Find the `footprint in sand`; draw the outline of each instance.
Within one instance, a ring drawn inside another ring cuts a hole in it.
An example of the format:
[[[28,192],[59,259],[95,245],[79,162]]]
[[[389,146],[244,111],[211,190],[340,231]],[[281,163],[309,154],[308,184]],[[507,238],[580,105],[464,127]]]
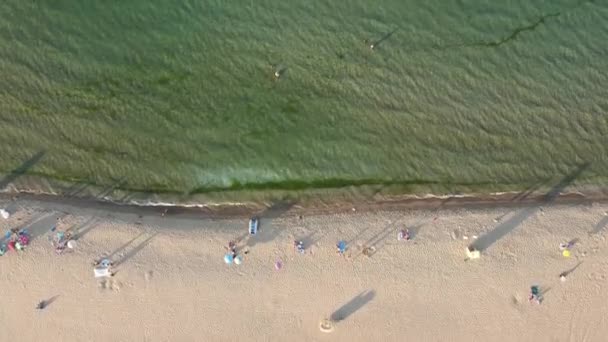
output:
[[[122,287],[122,283],[120,282],[115,281],[111,281],[111,290],[115,291],[116,292],[120,291],[121,287]]]
[[[522,298],[518,295],[513,295],[511,298],[511,304],[515,310],[521,312],[523,311],[522,302]]]
[[[98,282],[98,287],[102,290],[111,290],[117,292],[121,290],[122,284],[123,283],[112,280],[107,280],[105,279]]]
[[[371,247],[365,247],[362,252],[362,254],[368,257],[370,257],[376,252],[376,248],[373,246],[369,246]]]
[[[589,279],[594,280],[600,282],[604,281],[606,280],[606,276],[604,274],[600,274],[593,272],[588,275],[588,277]]]

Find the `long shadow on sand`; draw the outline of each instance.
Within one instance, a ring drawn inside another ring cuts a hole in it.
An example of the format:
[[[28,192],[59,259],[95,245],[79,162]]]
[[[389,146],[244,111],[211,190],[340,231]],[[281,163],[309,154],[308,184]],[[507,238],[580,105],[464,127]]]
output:
[[[583,262],[581,261],[579,261],[575,266],[568,270],[561,273],[560,276],[567,276],[569,275],[577,269]]]
[[[447,205],[453,198],[452,196],[441,201],[438,206],[435,207],[432,212],[431,218],[422,218],[413,224],[404,224],[405,218],[400,218],[393,222],[388,223],[388,224],[365,242],[362,247],[374,247],[373,255],[380,250],[386,245],[391,243],[387,242],[391,235],[392,236],[396,237],[399,230],[406,227],[409,231],[411,239],[415,239],[420,232],[421,228],[434,221],[433,217]],[[370,226],[369,228],[359,231],[356,236],[348,240],[347,245],[351,245],[357,242],[358,239],[372,229]],[[361,250],[360,253],[356,254],[355,258],[363,254]]]
[[[482,236],[470,245],[468,249],[475,249],[479,251],[482,251],[488,248],[506,235],[539,210],[540,205],[534,205],[536,206],[527,207],[522,209],[505,221],[501,223],[493,230]],[[561,181],[551,188],[549,192],[543,196],[542,201],[545,204],[550,203],[555,200],[560,193],[586,170],[590,165],[590,163],[585,163],[578,166],[576,170],[564,177]]]
[[[58,218],[66,214],[61,213],[47,212],[42,212],[36,214],[31,217],[28,221],[21,225],[21,228],[26,229],[29,233],[33,240],[49,232],[52,228],[56,226]]]
[[[158,233],[154,233],[138,244],[126,253],[124,254],[117,260],[114,263],[115,266],[118,266],[122,264],[127,261],[134,256],[140,251],[144,248],[155,238]],[[139,236],[134,239],[129,242],[132,242],[134,241],[140,236],[144,234],[140,234]],[[128,244],[124,246],[123,251],[131,243],[128,243]],[[116,254],[116,251],[115,253],[112,254]]]
[[[598,233],[605,229],[608,225],[608,216],[605,216],[599,221],[591,232],[589,232],[589,235],[597,234]]]
[[[118,189],[127,184],[126,177],[122,177],[114,182],[114,183],[101,190],[95,197],[99,199],[102,199],[111,194],[114,190]]]
[[[290,210],[294,206],[295,202],[289,201],[281,201],[274,203],[269,207],[257,215],[262,219],[275,219],[280,217]]]
[[[80,225],[76,225],[69,230],[73,235],[73,239],[77,240],[82,238],[83,237],[94,228],[99,225],[99,221],[94,217],[92,217]]]
[[[8,185],[25,173],[42,159],[46,153],[46,151],[40,151],[33,156],[18,167],[7,174],[4,178],[0,180],[0,190],[4,189]]]
[[[271,225],[269,221],[280,217],[292,208],[295,202],[285,201],[281,201],[273,204],[258,215],[259,221],[259,229],[256,235],[247,237],[246,246],[251,248],[257,244],[266,243],[272,241],[281,233],[280,229]]]
[[[375,296],[375,290],[368,290],[361,293],[353,298],[348,302],[335,311],[331,314],[330,319],[335,322],[343,321],[344,320],[370,302]]]

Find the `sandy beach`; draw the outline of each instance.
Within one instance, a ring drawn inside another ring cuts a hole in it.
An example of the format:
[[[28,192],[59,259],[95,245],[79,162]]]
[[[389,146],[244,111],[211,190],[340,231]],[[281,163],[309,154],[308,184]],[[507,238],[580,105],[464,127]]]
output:
[[[608,287],[607,203],[479,209],[359,211],[302,215],[288,211],[277,217],[262,217],[258,235],[247,236],[247,218],[198,219],[156,215],[140,215],[114,211],[15,201],[10,219],[0,221],[2,232],[12,228],[27,228],[34,237],[26,250],[0,256],[0,323],[5,341],[438,341],[604,341],[608,333]],[[69,230],[77,236],[75,248],[58,255],[48,241],[48,230],[55,224],[58,230]],[[104,255],[114,260],[116,276],[104,280],[94,279],[92,261]],[[238,240],[237,251],[244,257],[242,265],[228,265],[222,260],[230,240]],[[544,298],[541,305],[527,301],[531,285],[538,285]],[[465,261],[465,250],[471,243],[483,251],[480,259]],[[335,320],[333,332],[320,332],[319,322],[326,317]],[[569,259],[561,255],[559,244],[574,240]],[[344,257],[337,254],[335,243],[344,239],[349,245]],[[397,241],[398,230],[408,228],[412,236],[410,241]],[[302,254],[295,252],[292,241],[303,240],[306,251]],[[50,302],[44,310],[34,308],[42,299]],[[370,257],[361,253],[367,247],[373,248]],[[277,261],[283,263],[280,270],[274,269]],[[565,282],[558,276],[566,271]]]

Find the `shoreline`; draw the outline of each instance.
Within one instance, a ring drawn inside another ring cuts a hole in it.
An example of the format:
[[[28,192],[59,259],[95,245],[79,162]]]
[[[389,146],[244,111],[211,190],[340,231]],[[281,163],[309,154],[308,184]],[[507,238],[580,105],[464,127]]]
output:
[[[608,316],[606,260],[608,253],[608,203],[585,205],[584,198],[565,195],[531,210],[512,207],[539,203],[530,197],[496,206],[498,202],[477,203],[474,209],[467,209],[463,200],[435,200],[441,206],[400,211],[398,206],[344,208],[344,212],[292,207],[263,216],[260,231],[254,237],[246,233],[247,218],[203,216],[201,210],[178,212],[161,217],[156,207],[123,207],[69,199],[70,203],[24,195],[14,201],[18,211],[7,220],[0,220],[3,230],[25,225],[34,237],[25,252],[12,252],[1,257],[0,297],[7,299],[0,313],[5,335],[9,340],[38,341],[53,335],[64,341],[197,341],[260,341],[281,340],[304,341],[357,341],[450,340],[601,341],[608,331],[601,318]],[[44,236],[55,223],[58,230],[76,233],[76,248],[57,255]],[[106,255],[116,263],[114,278],[94,279],[90,261]],[[241,265],[226,265],[222,259],[227,241],[237,241],[237,249],[245,254]],[[464,261],[466,246],[475,241],[484,244],[483,255],[479,260]],[[527,295],[534,284],[538,286],[544,299],[541,305],[529,301]],[[334,320],[334,330],[329,334],[319,331],[319,322],[326,317]],[[563,257],[558,248],[563,241],[575,241],[570,258]],[[413,233],[411,241],[399,241],[396,233],[405,226]],[[349,246],[344,256],[336,255],[335,242],[345,240]],[[294,240],[304,241],[307,250],[303,255],[294,250]],[[41,300],[50,302],[43,311],[34,308]],[[559,275],[566,273],[567,281],[560,280]],[[282,269],[273,267],[279,259]]]
[[[561,192],[547,199],[548,193],[535,191],[507,192],[488,194],[431,195],[415,196],[411,195],[389,198],[367,200],[303,202],[295,200],[280,200],[272,202],[214,203],[187,204],[156,202],[141,203],[133,202],[125,203],[88,197],[72,197],[49,194],[22,192],[16,193],[6,192],[0,193],[0,200],[9,203],[22,202],[47,207],[69,206],[76,210],[85,209],[143,215],[164,215],[172,217],[225,219],[254,216],[275,218],[280,216],[317,215],[345,212],[361,212],[411,210],[419,210],[436,211],[444,209],[486,209],[540,206],[552,204],[573,205],[580,205],[596,203],[608,203],[608,189],[597,188],[592,190]]]
[[[584,163],[559,178],[537,182],[518,191],[484,192],[469,192],[453,191],[442,196],[432,192],[402,192],[390,193],[381,188],[350,187],[330,190],[316,189],[309,192],[281,192],[273,193],[258,191],[254,195],[238,192],[231,193],[226,197],[194,197],[186,194],[174,198],[166,197],[161,194],[139,193],[124,193],[120,188],[124,181],[116,181],[113,185],[102,189],[86,183],[63,183],[55,180],[29,176],[15,171],[0,180],[3,190],[0,194],[0,198],[9,199],[24,199],[33,202],[38,201],[47,205],[69,205],[76,208],[102,209],[142,215],[163,215],[193,217],[227,218],[248,216],[277,217],[288,212],[299,215],[312,213],[325,214],[348,211],[409,210],[439,210],[445,208],[494,208],[498,207],[544,205],[549,203],[564,204],[577,204],[608,201],[608,187],[597,185],[582,185],[575,182],[588,168],[590,163]]]

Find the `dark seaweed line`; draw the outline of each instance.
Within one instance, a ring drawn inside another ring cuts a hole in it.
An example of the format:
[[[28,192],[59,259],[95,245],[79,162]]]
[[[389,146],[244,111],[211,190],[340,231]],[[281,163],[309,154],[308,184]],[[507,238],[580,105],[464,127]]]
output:
[[[542,16],[535,22],[529,25],[517,28],[513,30],[511,34],[505,37],[498,41],[490,42],[477,43],[468,45],[469,46],[478,46],[493,47],[497,47],[508,42],[517,38],[522,32],[535,30],[539,25],[544,23],[547,18],[553,17],[557,17],[561,15],[561,13],[557,12]]]
[[[299,191],[329,189],[342,189],[352,187],[383,187],[400,186],[404,187],[421,186],[465,187],[469,187],[487,191],[498,190],[505,187],[522,188],[538,183],[533,181],[518,183],[504,183],[487,181],[483,182],[457,182],[417,179],[405,180],[367,179],[329,178],[309,181],[301,180],[292,180],[252,183],[242,183],[235,180],[230,186],[203,186],[187,191],[171,189],[161,185],[152,186],[145,189],[127,186],[123,183],[118,186],[112,187],[113,191],[121,191],[148,194],[165,194],[188,195],[235,192],[240,191],[273,191]],[[93,187],[105,187],[109,184],[99,184],[89,180],[45,174],[40,172],[28,172],[28,175],[51,179],[78,184],[86,184]]]
[[[441,182],[425,180],[413,180],[401,181],[373,179],[352,179],[330,178],[310,181],[298,180],[291,180],[257,183],[247,183],[233,182],[230,186],[224,187],[200,187],[195,189],[190,193],[195,194],[217,192],[224,192],[250,190],[282,190],[295,191],[321,189],[335,189],[351,187],[372,186],[415,185],[432,185],[441,184]]]

